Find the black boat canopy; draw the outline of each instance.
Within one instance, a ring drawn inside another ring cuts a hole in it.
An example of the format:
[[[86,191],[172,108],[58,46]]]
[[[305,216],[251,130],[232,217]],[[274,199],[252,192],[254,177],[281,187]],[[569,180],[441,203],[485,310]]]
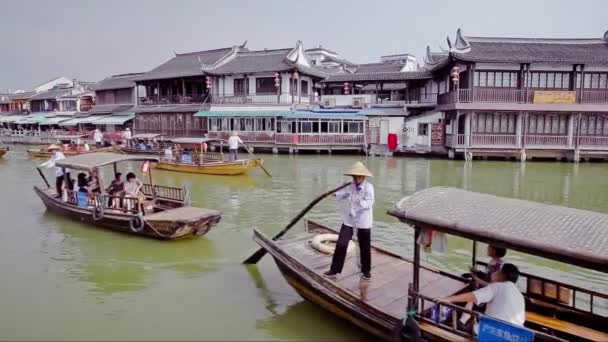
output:
[[[433,187],[416,193],[399,201],[394,209],[388,211],[389,214],[412,226],[431,229],[477,241],[493,244],[526,253],[608,273],[608,215],[595,212],[577,209],[471,192],[459,189],[444,187]]]

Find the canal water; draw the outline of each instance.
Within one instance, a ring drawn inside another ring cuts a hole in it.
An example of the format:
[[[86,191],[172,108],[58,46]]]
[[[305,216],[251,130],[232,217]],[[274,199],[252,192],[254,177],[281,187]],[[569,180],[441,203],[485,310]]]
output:
[[[250,176],[228,177],[193,175],[153,171],[158,184],[190,187],[195,205],[223,210],[223,220],[203,238],[171,242],[160,242],[101,230],[48,213],[30,188],[43,183],[21,147],[15,147],[0,163],[0,196],[2,224],[0,230],[0,339],[65,340],[97,339],[104,340],[369,340],[362,331],[303,300],[285,283],[270,257],[266,257],[255,267],[245,267],[240,263],[258,247],[251,239],[253,226],[269,234],[275,234],[317,194],[346,180],[341,172],[360,158],[355,156],[265,155],[265,166],[274,174],[271,180],[257,169]],[[375,176],[372,180],[376,190],[375,223],[372,237],[374,242],[404,256],[412,256],[413,232],[384,213],[400,198],[431,186],[443,185],[608,213],[608,168],[607,164],[529,163],[480,161],[472,162],[399,158],[370,158],[365,161]],[[526,271],[606,291],[608,278],[602,274],[511,252],[507,257]],[[426,262],[453,272],[464,271],[470,259],[470,242],[450,237],[448,254],[424,256]],[[337,227],[340,222],[338,203],[327,199],[310,212],[309,217]]]

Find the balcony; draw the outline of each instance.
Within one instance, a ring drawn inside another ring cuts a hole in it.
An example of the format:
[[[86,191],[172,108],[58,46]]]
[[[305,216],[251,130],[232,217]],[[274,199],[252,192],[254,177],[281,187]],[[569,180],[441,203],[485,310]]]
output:
[[[153,95],[139,98],[138,103],[140,105],[153,105],[176,104],[201,104],[205,102],[207,95],[205,94],[188,94],[186,95],[169,95],[163,96]]]
[[[271,131],[267,132],[239,131],[239,137],[246,143],[266,143],[280,145],[295,145],[302,146],[306,145],[317,146],[327,145],[344,146],[360,146],[365,144],[365,139],[364,134],[342,134],[320,133],[275,133]],[[225,131],[213,131],[208,133],[208,138],[213,138],[226,139],[230,136],[231,132]]]
[[[296,103],[314,103],[314,96],[304,95],[299,96],[288,93],[283,93],[279,94],[275,93],[258,93],[254,94],[215,94],[210,97],[210,103],[217,105],[238,105],[257,104],[270,105],[274,104],[281,105],[290,105]]]
[[[576,145],[581,149],[608,150],[608,136],[590,136],[570,137],[566,135],[526,135],[522,137],[512,134],[473,134],[468,137],[463,134],[454,135],[452,134],[446,134],[446,146],[454,148],[496,148],[513,149],[523,147],[529,149],[573,149]]]
[[[542,90],[524,90],[508,88],[484,88],[479,87],[471,89],[461,89],[438,95],[438,104],[465,103],[509,103],[530,104],[534,104],[534,92]],[[576,91],[576,103],[581,104],[608,104],[608,89],[603,90],[592,90]]]

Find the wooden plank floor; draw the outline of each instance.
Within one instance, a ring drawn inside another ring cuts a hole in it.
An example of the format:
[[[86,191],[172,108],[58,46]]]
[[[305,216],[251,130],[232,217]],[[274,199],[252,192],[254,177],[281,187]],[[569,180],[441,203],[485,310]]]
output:
[[[335,282],[343,289],[347,291],[357,298],[374,306],[397,318],[401,318],[405,311],[407,298],[408,284],[413,278],[413,267],[411,263],[372,248],[372,279],[368,281],[362,281],[356,251],[348,253],[342,273],[336,277]],[[284,240],[276,241],[286,252],[312,271],[320,275],[329,269],[333,257],[321,253],[312,248],[309,244],[312,234],[306,235]],[[420,276],[420,283],[421,293],[432,298],[444,297],[453,294],[466,287],[464,283],[426,269],[421,269]]]

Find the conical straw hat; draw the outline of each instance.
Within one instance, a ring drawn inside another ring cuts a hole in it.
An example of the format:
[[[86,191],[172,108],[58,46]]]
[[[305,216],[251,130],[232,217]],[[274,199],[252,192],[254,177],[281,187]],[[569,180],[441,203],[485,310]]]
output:
[[[51,151],[49,150],[60,150],[61,148],[61,147],[55,144],[52,144],[48,146],[47,149],[47,150]]]
[[[346,173],[345,171],[345,175],[358,176],[373,177],[373,174],[360,162],[356,162]]]

